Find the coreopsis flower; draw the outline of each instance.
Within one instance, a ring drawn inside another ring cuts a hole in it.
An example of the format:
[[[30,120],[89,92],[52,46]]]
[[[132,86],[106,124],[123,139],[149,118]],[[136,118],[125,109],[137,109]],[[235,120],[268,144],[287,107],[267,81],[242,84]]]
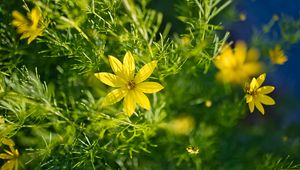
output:
[[[190,116],[182,116],[173,120],[168,123],[168,127],[172,133],[179,135],[187,135],[194,129],[195,123],[194,118]]]
[[[112,56],[109,56],[109,62],[113,71],[115,74],[105,72],[95,73],[96,77],[105,84],[114,87],[118,88],[114,90],[107,94],[103,101],[102,105],[105,106],[113,104],[120,101],[124,98],[123,108],[124,112],[131,116],[134,112],[137,104],[143,108],[150,110],[150,103],[148,97],[143,93],[155,93],[163,89],[163,87],[161,84],[154,82],[144,82],[152,73],[155,68],[157,64],[157,61],[153,61],[145,65],[140,69],[135,76],[135,62],[131,52],[127,52],[124,57],[123,64],[116,58]]]
[[[215,57],[214,63],[219,70],[217,74],[217,79],[225,83],[228,83],[243,84],[252,76],[256,75],[262,72],[262,65],[258,60],[259,54],[257,50],[255,49],[251,49],[247,50],[247,47],[245,43],[241,41],[239,41],[235,44],[235,48],[233,50],[229,45],[225,45],[222,49],[219,55]]]
[[[195,146],[188,146],[186,149],[188,153],[195,155],[199,154],[199,148]]]
[[[265,94],[267,94],[271,93],[275,88],[274,86],[261,86],[264,81],[266,77],[266,74],[264,73],[257,78],[253,78],[246,90],[246,104],[247,102],[251,113],[254,111],[254,107],[256,107],[262,114],[266,113],[264,112],[264,108],[262,104],[267,105],[274,105],[275,103],[275,101],[270,97]]]
[[[42,27],[39,24],[41,18],[41,14],[38,8],[33,8],[30,13],[27,14],[27,17],[29,18],[25,18],[22,14],[17,11],[13,11],[12,14],[12,15],[14,18],[11,24],[17,28],[17,32],[22,35],[20,39],[23,39],[28,38],[28,44],[30,44],[33,40],[37,38],[37,36],[41,36],[43,31]]]
[[[281,65],[285,63],[287,61],[287,57],[284,53],[283,50],[282,50],[280,45],[276,45],[274,49],[270,49],[269,52],[269,56],[271,60],[271,61],[273,64],[277,64]]]
[[[1,143],[9,147],[10,151],[4,149],[4,153],[0,153],[0,159],[6,160],[6,162],[2,165],[1,170],[17,170],[19,166],[18,157],[19,159],[19,154],[18,150],[14,148],[15,144],[11,139],[3,138],[1,139]]]

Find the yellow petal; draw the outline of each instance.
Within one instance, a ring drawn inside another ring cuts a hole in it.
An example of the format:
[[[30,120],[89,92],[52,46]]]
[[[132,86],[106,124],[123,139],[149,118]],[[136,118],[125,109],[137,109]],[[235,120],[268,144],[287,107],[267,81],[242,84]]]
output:
[[[136,106],[134,105],[136,105],[133,92],[132,91],[128,91],[128,93],[125,97],[124,100],[124,104],[123,109],[125,113],[128,113],[126,114],[130,117],[134,112]]]
[[[249,62],[245,63],[242,67],[242,68],[241,72],[245,72],[243,73],[247,75],[247,76],[251,76],[256,75],[262,72],[263,71],[263,67],[261,63],[257,62]]]
[[[275,103],[274,99],[273,99],[270,97],[266,95],[258,95],[258,100],[259,98],[260,102],[266,105],[274,105]]]
[[[104,83],[110,86],[115,87],[120,87],[125,85],[126,83],[123,79],[118,76],[115,75],[110,73],[100,72],[101,73],[96,73],[93,75],[97,76],[95,77]]]
[[[124,96],[128,95],[127,94],[127,90],[120,88],[118,89],[116,89],[107,94],[104,99],[102,105],[105,106],[111,105],[118,102],[124,98]]]
[[[126,53],[123,60],[123,69],[125,74],[128,79],[126,80],[133,80],[134,76],[135,68],[135,62],[133,57],[131,53],[132,52],[127,51],[129,52],[126,52]]]
[[[253,96],[251,95],[246,95],[246,103],[249,103],[253,101]]]
[[[146,109],[149,110],[150,110],[150,102],[147,96],[142,92],[135,90],[133,91],[135,95],[135,100],[137,104],[141,106],[141,107]]]
[[[14,18],[13,23],[11,23],[15,26],[24,25],[22,24],[27,24],[28,22],[26,18],[20,13],[18,11],[14,11],[13,10],[12,15]]]
[[[235,54],[236,60],[237,60],[239,65],[242,65],[244,62],[246,58],[247,52],[247,47],[245,43],[246,42],[240,41],[239,40],[236,44],[235,49]]]
[[[136,76],[134,80],[137,84],[144,81],[145,80],[151,75],[157,64],[157,63],[156,59],[155,61],[153,61],[143,66],[139,71]]]
[[[1,142],[6,145],[9,146],[15,146],[15,142],[14,144],[13,140],[6,138],[2,138]]]
[[[27,44],[29,44],[39,35],[34,34],[32,35],[30,35],[28,39]]]
[[[37,8],[33,8],[35,9],[32,9],[30,14],[28,15],[30,15],[29,18],[30,18],[32,22],[32,26],[35,27],[39,26],[38,25],[39,20],[40,18],[40,14],[41,16],[39,9]]]
[[[222,49],[222,50],[218,56],[216,58],[215,56],[214,62],[217,68],[221,70],[225,69],[223,68],[228,68],[232,67],[233,64],[235,59],[233,55],[233,51],[231,47],[229,46],[231,45],[225,45]]]
[[[164,88],[161,84],[154,82],[144,82],[137,84],[135,88],[138,91],[145,93],[155,93],[163,89]]]
[[[5,153],[1,153],[0,155],[0,159],[13,159],[13,156]]]
[[[249,109],[251,113],[254,111],[254,102],[253,101],[248,103]]]
[[[262,105],[259,101],[255,100],[254,105],[255,103],[256,108],[264,115],[264,109]]]
[[[264,73],[260,75],[257,79],[258,87],[260,87],[265,80],[266,77],[266,73]]]
[[[259,56],[259,51],[257,49],[251,48],[248,50],[247,58],[246,61],[250,61],[251,62],[252,61],[253,62],[258,60]]]
[[[9,160],[4,164],[2,165],[1,170],[18,170],[18,164],[17,160]]]
[[[109,56],[109,61],[112,69],[115,74],[121,77],[124,77],[123,70],[123,64],[116,58],[112,56]]]
[[[258,84],[256,78],[253,78],[250,84],[250,91],[254,91],[258,86]]]
[[[268,94],[272,92],[273,90],[274,92],[275,87],[273,86],[264,86],[260,88],[256,91],[260,94]]]

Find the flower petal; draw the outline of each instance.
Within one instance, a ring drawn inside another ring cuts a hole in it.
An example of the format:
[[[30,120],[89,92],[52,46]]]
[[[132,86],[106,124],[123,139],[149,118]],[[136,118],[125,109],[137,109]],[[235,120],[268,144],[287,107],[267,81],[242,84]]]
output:
[[[235,54],[236,60],[237,60],[239,65],[242,65],[244,62],[246,58],[247,52],[247,47],[245,43],[246,42],[240,41],[239,40],[236,44],[235,49]]]
[[[249,109],[251,113],[254,111],[254,102],[253,101],[248,103]]]
[[[254,105],[255,103],[256,108],[264,115],[264,109],[262,105],[259,101],[255,100]]]
[[[259,51],[256,49],[252,48],[251,47],[248,51],[246,62],[251,61],[253,62],[258,60],[259,56]]]
[[[113,74],[104,72],[99,72],[101,73],[96,73],[93,75],[97,76],[95,77],[104,83],[110,86],[115,87],[120,87],[125,85],[126,83],[123,79],[118,76],[117,76]]]
[[[12,15],[14,18],[14,20],[12,22],[13,25],[19,27],[17,26],[24,25],[28,24],[28,22],[27,20],[22,14],[17,11],[13,11],[12,14]]]
[[[136,103],[134,97],[134,95],[132,91],[128,91],[128,93],[125,97],[124,100],[124,104],[123,108],[124,112],[128,114],[129,117],[133,114],[136,106],[135,107]]]
[[[111,105],[118,102],[124,98],[124,96],[126,96],[128,91],[124,89],[120,88],[118,89],[116,89],[112,91],[106,95],[103,101],[102,106],[106,106]]]
[[[13,159],[13,156],[5,153],[1,153],[0,155],[0,159]]]
[[[246,95],[246,103],[249,103],[253,101],[253,96],[251,95]]]
[[[274,99],[273,99],[270,97],[266,95],[258,95],[258,97],[261,103],[262,103],[266,105],[274,105],[275,103]]]
[[[264,86],[260,88],[256,91],[260,94],[268,94],[272,92],[273,90],[274,92],[275,87],[273,86]]]
[[[256,90],[256,89],[258,85],[256,78],[253,78],[250,84],[250,91],[252,91]]]
[[[147,96],[142,92],[136,90],[132,91],[134,92],[135,98],[136,103],[141,106],[141,107],[146,109],[149,110],[150,110],[150,102]]]
[[[123,64],[116,58],[112,56],[110,56],[108,57],[109,61],[109,62],[114,73],[119,76],[122,77],[124,77],[123,72]]]
[[[241,73],[242,72],[248,76],[246,77],[256,75],[262,72],[263,70],[263,65],[261,63],[257,62],[249,62],[245,63],[242,67]]]
[[[143,66],[139,71],[136,76],[134,80],[137,84],[144,81],[145,80],[151,75],[157,64],[157,63],[156,59],[155,61],[153,61]]]
[[[29,18],[31,18],[32,24],[32,25],[34,28],[38,26],[38,23],[41,16],[40,12],[38,8],[33,8],[35,9],[32,9],[30,13]]]
[[[144,82],[137,84],[135,88],[137,90],[144,93],[155,93],[163,89],[164,88],[161,84],[154,82]]]
[[[13,140],[6,138],[2,138],[1,142],[6,145],[9,146],[15,146],[15,142],[14,144]]]
[[[257,79],[258,87],[260,87],[265,80],[266,77],[266,73],[264,73],[260,75]]]
[[[135,71],[135,63],[134,58],[131,53],[132,52],[127,51],[129,52],[126,52],[126,53],[123,60],[123,69],[125,74],[128,79],[125,80],[133,80]]]

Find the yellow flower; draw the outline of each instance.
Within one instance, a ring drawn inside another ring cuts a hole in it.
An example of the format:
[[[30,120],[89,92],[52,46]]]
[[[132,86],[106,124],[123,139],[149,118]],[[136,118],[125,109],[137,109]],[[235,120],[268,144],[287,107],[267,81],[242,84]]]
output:
[[[195,122],[193,117],[189,116],[182,116],[173,120],[168,123],[168,127],[174,134],[183,135],[188,135],[194,128]]]
[[[244,84],[250,77],[251,76],[256,75],[262,72],[262,64],[258,62],[258,59],[259,55],[258,51],[254,49],[249,49],[247,52],[247,47],[245,43],[240,41],[239,40],[236,44],[234,49],[233,49],[228,45],[224,46],[219,55],[215,57],[214,63],[219,70],[220,70],[217,74],[217,79],[225,83],[227,83]]]
[[[240,13],[239,17],[240,21],[245,21],[247,19],[247,15],[244,13]]]
[[[117,89],[113,90],[104,98],[103,105],[104,106],[110,105],[120,101],[124,98],[124,110],[130,117],[134,111],[137,104],[143,108],[150,110],[150,103],[148,97],[143,93],[155,93],[163,89],[163,87],[161,84],[154,82],[142,82],[145,80],[151,75],[157,64],[157,61],[153,61],[143,66],[135,76],[135,64],[134,59],[131,52],[127,52],[124,57],[123,64],[116,58],[112,56],[109,56],[109,62],[111,66],[113,71],[116,74],[107,73],[105,72],[95,73],[95,75],[99,80],[108,85],[113,87],[117,87]]]
[[[30,13],[26,14],[28,15],[28,19],[23,16],[22,14],[17,11],[14,11],[13,10],[12,15],[14,18],[12,22],[12,25],[16,27],[19,34],[22,34],[21,39],[28,38],[28,44],[32,42],[37,36],[41,36],[42,34],[43,29],[40,27],[39,23],[41,16],[41,14],[38,8],[33,8]]]
[[[275,101],[270,97],[265,94],[267,94],[271,93],[275,88],[274,86],[261,86],[264,81],[266,77],[266,74],[264,73],[257,78],[253,78],[250,84],[247,88],[246,93],[246,104],[247,102],[251,113],[254,111],[254,105],[263,115],[264,113],[264,108],[262,104],[269,105],[274,105],[275,103]]]
[[[19,155],[19,154],[18,150],[14,148],[15,144],[11,139],[3,138],[2,137],[1,142],[5,145],[7,145],[10,149],[10,151],[4,149],[5,153],[0,153],[0,159],[7,160],[3,165],[2,164],[1,170],[17,170],[19,165],[18,161]]]
[[[287,57],[283,52],[283,50],[282,50],[280,45],[276,45],[274,49],[270,49],[269,52],[269,56],[271,60],[271,61],[273,64],[277,64],[281,65],[285,63],[287,61]]]
[[[195,146],[188,146],[186,149],[188,153],[195,155],[199,154],[199,148]]]

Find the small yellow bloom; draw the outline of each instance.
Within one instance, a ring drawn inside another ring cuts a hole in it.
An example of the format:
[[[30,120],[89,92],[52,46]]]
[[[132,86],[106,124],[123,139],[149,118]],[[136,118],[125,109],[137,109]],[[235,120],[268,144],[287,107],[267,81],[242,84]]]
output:
[[[186,149],[188,153],[196,155],[199,154],[199,148],[195,146],[188,146]]]
[[[246,93],[246,103],[247,101],[251,114],[254,110],[254,105],[263,115],[264,113],[264,108],[262,104],[269,105],[274,105],[275,103],[275,101],[270,97],[265,94],[267,94],[271,93],[275,88],[274,86],[261,86],[264,81],[266,77],[266,74],[264,73],[257,78],[253,78],[250,84],[247,88]]]
[[[245,43],[239,40],[236,44],[234,49],[232,49],[229,45],[225,45],[222,49],[219,55],[215,57],[214,63],[219,70],[220,70],[217,75],[217,79],[225,83],[228,83],[243,84],[252,76],[256,75],[262,72],[262,64],[258,62],[259,52],[255,49],[251,49],[247,50],[247,47]]]
[[[184,116],[180,117],[171,121],[168,123],[168,127],[172,133],[173,132],[174,134],[183,135],[187,135],[194,129],[195,123],[194,118],[190,116]]]
[[[273,22],[274,21],[278,21],[280,19],[278,15],[274,14],[272,17]]]
[[[28,38],[28,44],[30,44],[37,36],[41,36],[43,31],[44,30],[40,27],[39,23],[41,16],[41,14],[38,8],[33,8],[30,13],[26,14],[28,15],[28,19],[23,16],[22,14],[17,11],[13,11],[12,14],[12,15],[14,18],[12,22],[12,25],[16,27],[19,34],[22,34],[21,39]]]
[[[209,108],[210,107],[212,106],[212,101],[210,100],[206,100],[205,102],[205,106]]]
[[[240,13],[239,17],[240,21],[245,21],[247,19],[247,15],[244,13]]]
[[[280,45],[276,45],[274,49],[270,49],[269,52],[269,56],[271,60],[271,61],[273,64],[277,64],[281,65],[285,63],[287,61],[287,57],[284,53],[283,50],[282,50]]]
[[[116,74],[107,73],[105,72],[95,73],[96,77],[105,84],[113,87],[117,87],[117,89],[113,90],[104,98],[103,105],[104,106],[110,105],[120,101],[124,98],[124,110],[130,117],[134,111],[137,104],[143,108],[150,110],[150,103],[148,97],[143,93],[155,93],[163,89],[163,87],[161,84],[154,82],[142,82],[145,80],[151,75],[157,64],[157,61],[153,61],[143,66],[135,76],[135,62],[131,52],[127,52],[124,57],[123,64],[116,58],[112,56],[109,56],[109,61],[113,71]]]
[[[10,149],[10,151],[4,149],[4,152],[6,153],[0,153],[0,159],[7,160],[3,165],[2,164],[1,170],[17,170],[19,165],[18,158],[19,158],[19,154],[18,150],[14,148],[15,144],[11,139],[3,138],[1,139],[1,143],[9,147]]]
[[[186,35],[186,36],[181,37],[181,39],[180,39],[182,44],[185,45],[189,45],[191,42],[191,38],[190,37]]]

